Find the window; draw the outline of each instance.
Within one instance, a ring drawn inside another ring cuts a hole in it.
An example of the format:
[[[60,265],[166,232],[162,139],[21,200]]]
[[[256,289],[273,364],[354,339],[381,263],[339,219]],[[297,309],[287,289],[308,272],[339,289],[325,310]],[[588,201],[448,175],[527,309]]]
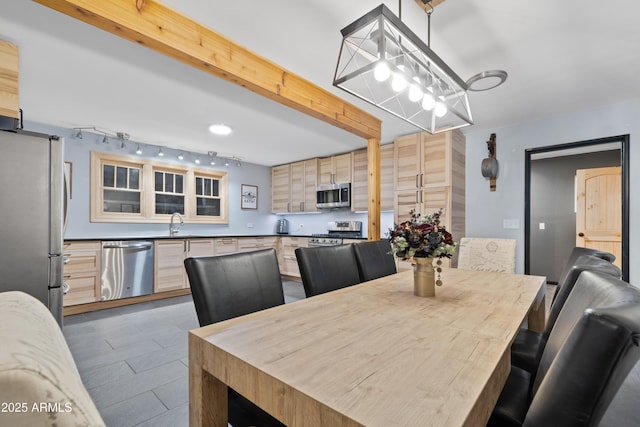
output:
[[[171,214],[176,212],[185,215],[185,210],[184,179],[184,174],[180,173],[160,171],[156,170],[154,173],[155,183],[155,214]]]
[[[139,165],[134,166],[121,164],[109,163],[104,162],[102,166],[102,198],[103,212],[110,213],[132,213],[139,214],[141,211],[141,201],[140,178],[142,167]]]
[[[228,224],[228,187],[227,172],[204,169],[197,169],[186,166],[159,162],[151,159],[144,159],[107,153],[91,152],[91,222],[141,222],[152,223],[167,222],[169,215],[175,212],[182,214],[185,222],[197,223]]]
[[[221,217],[220,183],[220,180],[218,179],[204,176],[195,175],[196,215],[202,216]]]

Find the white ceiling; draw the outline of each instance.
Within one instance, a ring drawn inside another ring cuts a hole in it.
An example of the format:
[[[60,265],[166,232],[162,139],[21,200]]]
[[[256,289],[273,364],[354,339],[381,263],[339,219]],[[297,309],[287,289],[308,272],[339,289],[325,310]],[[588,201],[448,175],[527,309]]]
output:
[[[202,153],[214,150],[225,156],[236,156],[247,162],[268,166],[365,147],[366,141],[188,66],[32,2],[21,0],[3,0],[0,16],[0,38],[20,45],[20,102],[26,120],[65,127],[94,126],[113,132],[129,132],[132,140]],[[510,73],[506,84],[487,92],[469,92],[475,125],[462,131],[486,129],[618,102],[639,97],[640,45],[640,2],[613,0],[605,2],[590,0],[542,0],[531,2],[508,0],[446,0],[432,15],[431,48],[465,80],[482,70],[503,69]],[[267,2],[180,0],[164,0],[165,3],[255,52],[372,113],[383,120],[383,142],[390,142],[395,136],[418,131],[414,127],[331,86],[341,39],[339,30],[378,5],[380,0],[343,1],[273,0]],[[426,14],[411,0],[402,1],[402,20],[426,41],[427,31]],[[235,131],[228,137],[215,137],[207,131],[209,124],[227,122]],[[395,1],[385,3],[397,15],[399,4]]]

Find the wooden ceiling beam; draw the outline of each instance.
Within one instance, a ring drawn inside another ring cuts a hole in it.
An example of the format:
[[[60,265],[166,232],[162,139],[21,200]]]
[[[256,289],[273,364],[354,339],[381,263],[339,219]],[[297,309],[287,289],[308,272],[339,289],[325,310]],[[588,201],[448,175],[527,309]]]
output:
[[[381,139],[381,121],[377,118],[316,85],[235,43],[221,35],[155,0],[33,0],[36,2],[121,37],[147,47],[253,91],[268,98],[366,139]]]

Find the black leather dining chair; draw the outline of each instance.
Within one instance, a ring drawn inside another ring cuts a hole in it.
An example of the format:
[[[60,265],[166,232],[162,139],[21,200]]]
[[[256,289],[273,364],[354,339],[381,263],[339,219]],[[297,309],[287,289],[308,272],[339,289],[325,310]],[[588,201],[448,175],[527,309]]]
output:
[[[589,255],[597,257],[605,260],[611,263],[615,262],[616,256],[608,252],[600,250],[582,247],[574,247],[571,252],[565,263],[558,279],[558,287],[566,280],[566,277],[573,266],[576,262],[578,258],[585,255]],[[553,299],[555,299],[559,289],[557,288],[555,293]]]
[[[564,281],[558,288],[556,292],[556,297],[551,305],[550,310],[545,329],[542,333],[532,331],[528,329],[521,329],[517,335],[511,347],[511,364],[535,374],[538,365],[545,345],[560,313],[567,299],[577,282],[578,278],[583,271],[597,271],[615,278],[620,279],[622,274],[620,269],[605,259],[591,255],[582,255],[576,259],[573,266],[569,269]]]
[[[275,249],[266,249],[256,251],[226,255],[188,258],[184,261],[200,326],[204,326],[232,318],[284,304],[284,294]],[[228,400],[228,411],[229,423],[234,427],[263,426],[275,426],[280,427],[284,425],[229,387]]]
[[[353,245],[361,281],[363,282],[394,274],[397,272],[395,259],[391,251],[391,246],[389,240],[380,240],[376,241],[369,241],[358,243]]]
[[[513,366],[487,426],[494,427],[597,426],[621,385],[640,357],[640,289],[609,275],[591,271],[581,273],[560,313],[546,345],[536,375]]]
[[[352,244],[345,245],[329,246],[319,247],[297,248],[295,252],[306,296],[309,297],[357,284],[361,282],[354,250]]]

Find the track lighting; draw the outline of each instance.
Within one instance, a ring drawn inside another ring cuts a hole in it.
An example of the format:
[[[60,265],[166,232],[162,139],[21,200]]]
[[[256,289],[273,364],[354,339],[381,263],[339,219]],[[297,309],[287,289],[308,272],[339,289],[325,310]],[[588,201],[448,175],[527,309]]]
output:
[[[142,150],[140,146],[140,143],[139,145],[138,143],[137,148],[135,152],[136,154],[140,155],[142,154]]]
[[[164,155],[164,153],[162,149],[163,148],[159,148],[157,155],[161,157],[165,156]]]
[[[77,129],[77,131],[74,136],[77,139],[83,139],[83,136],[82,129]]]
[[[177,155],[178,160],[183,160],[184,158],[184,156],[182,152],[180,152],[178,156]]]
[[[105,134],[102,140],[102,143],[107,144],[109,143],[108,139],[106,134]]]
[[[125,150],[127,147],[124,141],[121,141],[120,149]]]

